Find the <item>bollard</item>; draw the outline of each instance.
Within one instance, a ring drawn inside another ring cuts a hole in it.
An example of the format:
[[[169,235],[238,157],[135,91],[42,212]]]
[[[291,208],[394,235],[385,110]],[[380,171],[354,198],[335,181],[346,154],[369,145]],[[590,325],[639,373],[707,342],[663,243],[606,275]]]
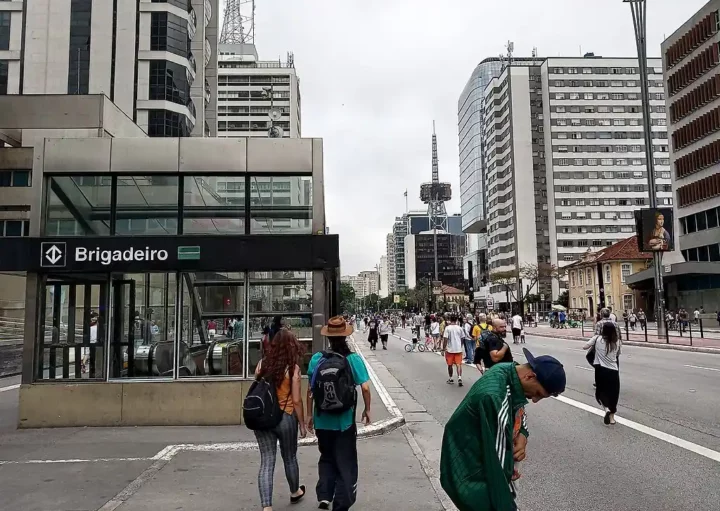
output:
[[[704,338],[703,323],[703,322],[702,318],[699,318],[700,338]]]
[[[585,323],[584,317],[581,321],[581,334],[584,339],[584,321]]]
[[[669,344],[669,329],[667,320],[665,320],[665,328],[666,340],[666,344]]]
[[[689,328],[689,332],[690,346],[692,346],[692,321],[690,321],[688,322]]]
[[[645,342],[648,342],[648,331],[646,327],[644,330]],[[658,323],[660,322],[656,321],[656,325],[660,324]]]

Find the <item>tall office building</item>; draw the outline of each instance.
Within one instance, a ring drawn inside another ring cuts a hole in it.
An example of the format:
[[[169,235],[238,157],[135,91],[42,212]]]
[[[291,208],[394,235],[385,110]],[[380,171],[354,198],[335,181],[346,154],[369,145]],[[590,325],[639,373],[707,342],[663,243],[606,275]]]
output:
[[[386,238],[386,256],[388,272],[388,292],[392,294],[396,292],[397,288],[396,261],[394,237],[392,233],[389,233]]]
[[[670,158],[673,164],[673,189],[676,199],[676,240],[686,261],[720,261],[720,132],[720,52],[720,0],[711,0],[663,43],[664,69],[672,146]]]
[[[271,105],[279,110],[280,116],[272,121],[272,126],[282,129],[282,137],[297,138],[301,136],[301,102],[299,80],[294,66],[293,55],[289,53],[286,62],[259,60],[255,44],[219,44],[218,111],[218,137],[247,137],[258,136],[267,137],[271,124],[269,116]]]
[[[553,264],[561,267],[576,260],[587,250],[597,250],[634,234],[634,210],[648,206],[648,191],[637,58],[603,58],[588,54],[582,58],[556,58],[515,61],[487,86],[485,92],[485,138],[488,154],[487,178],[488,253],[490,271],[516,270],[525,264]],[[660,205],[672,205],[664,95],[659,59],[648,59],[650,98],[658,201]],[[546,295],[547,303],[560,293],[560,281],[548,279],[529,292]],[[505,291],[500,285],[490,289],[496,301],[505,302]],[[523,291],[527,292],[527,282],[523,282]]]
[[[166,2],[87,0],[26,0],[0,3],[0,92],[27,95],[51,94],[72,95],[103,94],[150,136],[210,136],[214,134],[215,55],[217,24],[217,0],[170,0]],[[7,32],[9,40],[3,44]]]
[[[386,298],[389,294],[389,284],[388,261],[387,256],[381,256],[379,265],[378,269],[379,273],[379,289],[378,293],[381,298]]]

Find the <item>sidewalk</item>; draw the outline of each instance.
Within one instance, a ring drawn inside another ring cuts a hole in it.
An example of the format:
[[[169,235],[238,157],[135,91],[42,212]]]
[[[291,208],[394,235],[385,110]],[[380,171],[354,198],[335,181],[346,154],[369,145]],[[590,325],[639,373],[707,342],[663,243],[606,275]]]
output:
[[[258,511],[259,507],[257,480],[259,457],[253,433],[243,426],[216,427],[63,428],[59,429],[17,430],[0,435],[0,482],[3,511],[120,511],[182,509],[203,510],[226,509]],[[415,438],[406,426],[401,410],[411,410],[409,421],[416,432],[433,425],[423,424],[422,411],[403,397],[404,390],[370,354],[366,360],[372,380],[372,425],[360,427],[358,445],[360,472],[358,501],[353,510],[364,511],[383,509],[420,509],[434,511],[448,509],[437,495],[436,484],[427,480],[433,473]],[[314,437],[302,441],[298,452],[302,483],[307,486],[307,499],[292,509],[316,509],[314,489],[317,478],[317,446],[312,444]],[[274,510],[291,509],[281,459],[278,456],[275,474]],[[442,429],[438,423],[429,435],[440,441]],[[396,387],[385,388],[387,381],[395,381]],[[430,456],[439,458],[439,450]]]
[[[681,338],[676,331],[669,338],[656,336],[655,332],[649,331],[646,340],[645,333],[641,330],[629,331],[629,340],[624,325],[618,325],[622,327],[622,339],[625,344],[633,346],[641,346],[664,349],[672,349],[686,351],[696,351],[714,353],[720,353],[720,339],[712,338],[700,338],[695,336],[695,330],[691,339],[687,331]],[[527,335],[531,335],[574,340],[588,340],[593,334],[592,326],[586,325],[585,329],[575,328],[556,329],[549,326],[540,324],[536,327],[525,327]]]

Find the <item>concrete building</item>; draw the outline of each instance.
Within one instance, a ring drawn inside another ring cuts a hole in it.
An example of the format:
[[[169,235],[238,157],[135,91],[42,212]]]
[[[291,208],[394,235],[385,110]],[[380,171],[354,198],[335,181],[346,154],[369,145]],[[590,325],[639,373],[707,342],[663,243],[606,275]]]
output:
[[[272,122],[273,126],[282,129],[284,138],[297,138],[301,136],[301,102],[299,81],[291,53],[286,62],[274,61],[260,61],[254,44],[219,44],[218,111],[218,137],[247,137],[260,136],[267,137],[271,122],[268,116],[272,105],[281,110],[281,116]],[[272,102],[268,95],[272,87]]]
[[[396,217],[393,226],[393,232],[388,235],[388,240],[392,234],[393,243],[392,250],[394,257],[394,291],[402,292],[408,289],[408,285],[406,281],[406,257],[408,253],[405,249],[405,240],[408,234],[416,235],[430,230],[430,219],[426,210],[418,210],[405,213],[400,217]],[[448,229],[449,233],[457,235],[462,235],[462,217],[458,214],[448,215]],[[415,262],[411,260],[410,264],[415,267]],[[388,258],[390,255],[390,248],[388,248]],[[409,253],[414,257],[413,252]]]
[[[569,309],[574,312],[585,312],[588,317],[593,317],[603,294],[605,304],[613,309],[620,319],[623,311],[635,311],[642,309],[648,314],[652,314],[639,293],[635,293],[629,286],[627,280],[633,274],[646,270],[652,262],[652,254],[639,252],[637,236],[633,236],[597,251],[587,250],[580,259],[566,266],[568,277],[568,289]]]
[[[667,119],[671,141],[669,157],[672,167],[671,176],[675,210],[674,232],[676,252],[663,254],[666,302],[668,309],[704,307],[707,312],[720,310],[720,131],[720,49],[720,1],[712,0],[705,5],[662,43],[662,61]],[[645,271],[631,277],[630,281],[634,287],[652,295],[653,291],[652,271]]]
[[[524,265],[544,264],[562,267],[578,259],[587,249],[598,250],[634,234],[634,210],[648,206],[648,196],[637,58],[603,58],[588,54],[580,58],[519,59],[490,82],[485,92],[485,137],[488,155],[487,176],[488,256],[490,272],[516,271]],[[660,59],[649,59],[655,170],[659,205],[672,206],[664,95],[661,79]],[[539,306],[541,311],[546,309],[567,282],[547,278],[529,292],[546,295],[546,303]],[[490,293],[497,303],[505,301],[501,286],[493,286]],[[527,293],[527,283],[523,283],[523,292]]]
[[[405,272],[408,289],[415,288],[420,280],[423,279],[428,282],[435,280],[435,236],[430,230],[420,233],[407,235],[404,242],[405,258]],[[445,285],[451,286],[462,289],[466,288],[463,269],[463,257],[466,252],[466,238],[464,234],[443,233],[437,233],[438,279]]]
[[[341,282],[351,285],[355,291],[356,298],[361,299],[373,294],[379,294],[380,278],[380,274],[376,271],[364,271],[356,275],[341,276]]]
[[[483,134],[485,88],[491,79],[498,76],[502,70],[502,61],[498,58],[488,58],[479,63],[472,73],[459,98],[458,106],[459,159],[462,229],[467,235],[467,254],[464,259],[464,268],[470,260],[473,264],[473,275],[467,277],[472,279],[475,290],[479,289],[483,281],[487,281],[487,231],[485,178],[487,163]]]
[[[388,292],[393,295],[397,290],[396,256],[395,249],[394,237],[392,233],[389,233],[386,238],[386,255],[388,279]]]
[[[8,94],[68,94],[73,95],[104,94],[150,136],[212,136],[215,132],[215,55],[217,24],[217,0],[175,0],[167,2],[118,2],[114,13],[113,2],[102,0],[72,0],[61,2],[46,0],[4,2],[0,7],[0,26],[9,12],[12,49],[5,56],[0,49],[0,89],[7,88]],[[9,71],[3,79],[5,67]]]
[[[381,298],[389,297],[389,282],[388,265],[388,261],[387,256],[381,256],[379,267],[379,287],[378,293]]]

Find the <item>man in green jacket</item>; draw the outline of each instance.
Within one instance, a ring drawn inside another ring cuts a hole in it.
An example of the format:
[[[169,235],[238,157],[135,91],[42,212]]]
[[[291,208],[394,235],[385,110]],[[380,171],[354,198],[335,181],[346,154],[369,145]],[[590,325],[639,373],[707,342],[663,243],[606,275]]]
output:
[[[460,511],[516,511],[515,492],[513,484],[514,462],[524,459],[528,434],[524,409],[529,399],[536,403],[542,399],[560,394],[565,390],[566,378],[562,364],[555,358],[548,356],[535,357],[525,348],[526,364],[500,363],[493,366],[471,388],[446,425],[443,437],[440,470],[440,478],[442,487]]]

